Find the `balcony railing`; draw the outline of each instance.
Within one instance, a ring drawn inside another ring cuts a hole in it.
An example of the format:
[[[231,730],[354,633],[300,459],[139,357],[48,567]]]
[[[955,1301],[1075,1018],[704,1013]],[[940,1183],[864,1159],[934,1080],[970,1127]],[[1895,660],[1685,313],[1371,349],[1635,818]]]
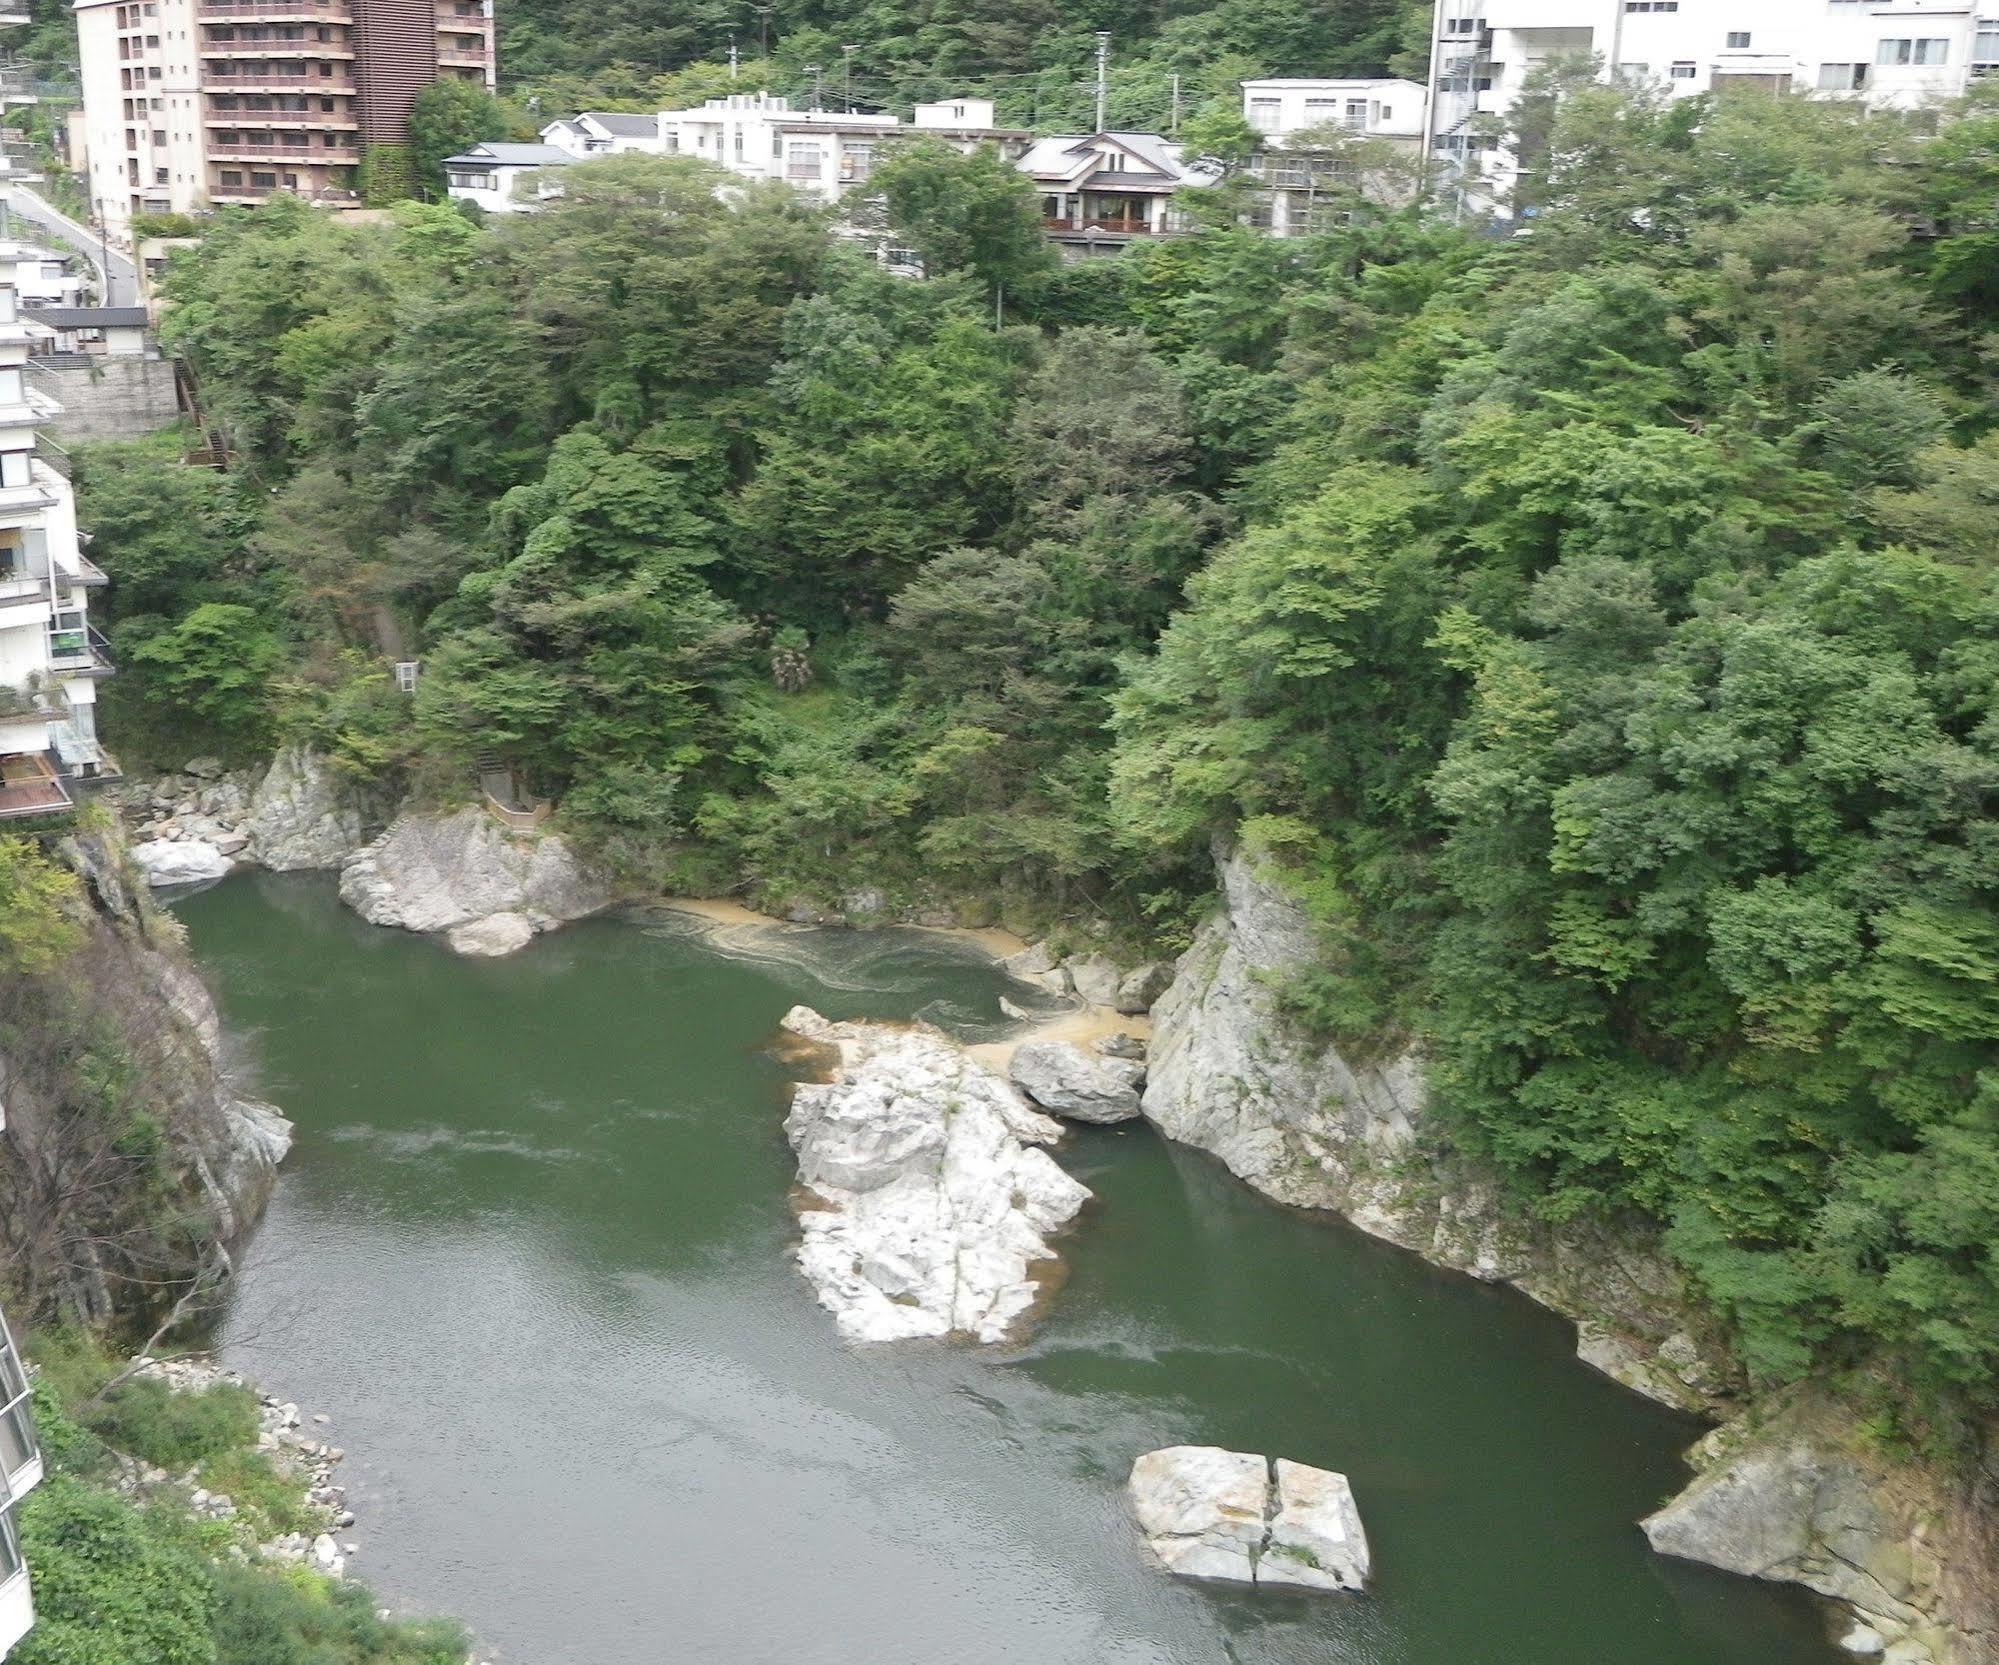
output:
[[[437,58],[440,63],[450,65],[477,66],[483,67],[487,64],[490,55],[485,49],[473,50],[465,50],[449,48],[438,48]]]
[[[319,41],[243,40],[239,41],[206,41],[198,49],[204,60],[281,59],[315,59],[352,60],[355,54],[351,43]]]
[[[229,72],[218,70],[204,77],[205,83],[211,90],[218,85],[227,88],[233,85],[248,88],[276,87],[293,88],[311,88],[323,94],[353,96],[357,90],[351,78],[345,78],[273,72],[246,73],[241,71]]]
[[[360,201],[359,194],[351,189],[219,184],[210,188],[209,195],[213,200],[226,203],[259,203],[274,197],[295,196],[305,201],[341,205],[354,204]]]
[[[73,462],[68,452],[47,438],[37,435],[33,448],[33,456],[66,479],[73,479]]]
[[[209,150],[211,157],[218,159],[243,158],[258,159],[275,159],[307,165],[324,164],[352,165],[358,161],[359,152],[357,147],[276,145],[241,143],[227,143],[210,139]]]
[[[1087,216],[1075,221],[1063,218],[1044,218],[1043,223],[1045,231],[1057,235],[1084,235],[1092,232],[1110,235],[1153,235],[1155,228],[1144,218],[1117,216]]]
[[[351,128],[357,127],[357,118],[350,112],[240,110],[208,113],[204,118],[204,126],[241,130],[256,130],[268,128],[297,129]]]
[[[50,667],[65,674],[95,677],[107,677],[115,673],[115,666],[110,658],[108,642],[94,626],[75,629],[58,629],[52,626],[48,634],[48,654]]]
[[[61,779],[38,752],[0,757],[0,818],[63,812],[73,807],[73,802]]]
[[[245,18],[276,17],[322,18],[330,21],[351,22],[350,7],[342,0],[200,0],[197,15],[199,20],[234,21]]]

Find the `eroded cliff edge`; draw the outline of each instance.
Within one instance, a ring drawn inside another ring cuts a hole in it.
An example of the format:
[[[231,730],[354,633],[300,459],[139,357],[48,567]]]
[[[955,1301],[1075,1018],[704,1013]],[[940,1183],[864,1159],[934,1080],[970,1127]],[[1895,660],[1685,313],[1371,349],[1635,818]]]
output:
[[[1826,1400],[1800,1395],[1754,1403],[1720,1334],[1643,1223],[1552,1231],[1505,1207],[1494,1177],[1455,1146],[1429,1105],[1423,1057],[1413,1047],[1365,1060],[1298,1038],[1282,1016],[1276,989],[1316,951],[1304,910],[1242,850],[1218,851],[1223,904],[1201,928],[1156,1006],[1143,1113],[1169,1137],[1211,1152],[1257,1189],[1286,1204],[1331,1210],[1370,1233],[1483,1280],[1505,1282],[1577,1322],[1579,1356],[1634,1389],[1677,1407],[1732,1418],[1691,1453],[1698,1477],[1645,1526],[1656,1549],[1741,1573],[1798,1583],[1855,1606],[1854,1641],[1900,1665],[1999,1665],[1999,1480],[1979,1466],[1948,1472],[1870,1454],[1851,1417]]]
[[[226,1277],[235,1247],[267,1203],[278,1164],[291,1146],[291,1126],[276,1108],[238,1092],[223,1064],[219,1023],[212,1000],[187,960],[176,921],[154,907],[115,827],[69,834],[52,852],[77,878],[67,909],[79,929],[80,945],[47,970],[0,976],[0,1245],[28,1311],[94,1322],[137,1316],[169,1306],[195,1281]]]

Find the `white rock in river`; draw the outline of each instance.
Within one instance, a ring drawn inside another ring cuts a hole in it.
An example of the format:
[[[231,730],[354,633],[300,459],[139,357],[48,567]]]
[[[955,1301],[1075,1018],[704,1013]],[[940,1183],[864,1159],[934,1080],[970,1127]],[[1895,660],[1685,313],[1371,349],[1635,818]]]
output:
[[[1025,1042],[1014,1050],[1008,1070],[1014,1085],[1044,1109],[1080,1121],[1105,1124],[1134,1119],[1140,1114],[1140,1095],[1129,1074],[1109,1068],[1070,1043],[1054,1041]]]
[[[480,807],[467,807],[442,818],[415,814],[400,816],[382,836],[350,857],[342,870],[339,887],[341,898],[371,923],[423,932],[450,932],[478,952],[499,952],[493,945],[509,936],[524,941],[510,924],[462,937],[459,929],[498,915],[518,915],[537,931],[599,911],[614,899],[610,891],[587,871],[561,836],[544,833],[513,834]]]
[[[471,957],[497,957],[510,954],[525,946],[537,934],[534,924],[523,914],[512,912],[500,912],[454,927],[445,935],[448,946],[457,953]]]
[[[1027,1108],[1004,1082],[936,1029],[833,1022],[799,1006],[783,1019],[784,1031],[838,1053],[833,1080],[798,1086],[785,1127],[798,1159],[800,1181],[817,1199],[801,1209],[800,1266],[849,1340],[889,1340],[963,1333],[987,1343],[1003,1339],[1040,1294],[1035,1267],[1054,1258],[1046,1235],[1072,1219],[1091,1194],[1036,1146],[1060,1138],[1060,1125]]]
[[[1364,1588],[1371,1568],[1370,1548],[1346,1477],[1285,1459],[1200,1446],[1179,1446],[1148,1452],[1135,1461],[1128,1486],[1133,1508],[1149,1546],[1168,1569],[1182,1576],[1317,1589],[1358,1591]]]
[[[130,853],[151,887],[161,887],[208,882],[226,876],[236,864],[213,844],[204,841],[159,839],[137,844]]]

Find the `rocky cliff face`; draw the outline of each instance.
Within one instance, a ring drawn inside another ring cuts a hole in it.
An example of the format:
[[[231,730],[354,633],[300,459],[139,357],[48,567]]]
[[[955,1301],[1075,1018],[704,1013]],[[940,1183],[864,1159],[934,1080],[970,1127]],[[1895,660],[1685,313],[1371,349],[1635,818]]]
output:
[[[221,1064],[219,1023],[209,993],[186,963],[175,922],[154,911],[117,835],[87,831],[67,840],[62,853],[82,882],[77,914],[85,936],[80,950],[49,973],[0,980],[0,1104],[6,1119],[0,1142],[0,1238],[12,1273],[32,1306],[94,1321],[144,1312],[168,1303],[196,1276],[225,1272],[235,1243],[262,1211],[290,1139],[290,1125],[275,1108],[238,1093]]]
[[[1273,987],[1315,951],[1310,922],[1277,881],[1238,851],[1220,858],[1224,906],[1201,929],[1152,1014],[1153,1034],[1143,1112],[1168,1136],[1210,1151],[1249,1183],[1286,1204],[1335,1210],[1366,1231],[1481,1279],[1505,1281],[1578,1322],[1578,1356],[1633,1388],[1685,1409],[1723,1411],[1740,1404],[1740,1383],[1678,1275],[1641,1232],[1554,1232],[1524,1223],[1503,1208],[1493,1180],[1454,1146],[1428,1109],[1422,1057],[1412,1049],[1365,1061],[1301,1041],[1282,1021]],[[1801,1401],[1731,1422],[1696,1449],[1697,1480],[1644,1525],[1655,1549],[1754,1576],[1798,1583],[1855,1606],[1852,1644],[1902,1665],[1999,1665],[1999,1473],[1966,1482],[1867,1456],[1832,1406]]]
[[[1592,1232],[1554,1233],[1531,1227],[1503,1208],[1493,1179],[1457,1152],[1428,1111],[1422,1058],[1413,1049],[1365,1062],[1296,1039],[1278,1011],[1274,985],[1314,954],[1313,930],[1300,907],[1240,851],[1219,860],[1225,906],[1202,927],[1152,1012],[1153,1032],[1142,1111],[1168,1136],[1209,1151],[1256,1188],[1289,1205],[1332,1209],[1370,1233],[1486,1281],[1505,1281],[1579,1322],[1581,1356],[1634,1388],[1681,1408],[1700,1409],[1726,1399],[1731,1382],[1725,1356],[1700,1338],[1697,1317],[1677,1274],[1642,1241]]]
[[[1856,1617],[1845,1643],[1854,1653],[1883,1656],[1894,1665],[1990,1665],[1999,1651],[1999,1477],[1976,1468],[1969,1476],[1888,1460],[1857,1439],[1848,1417],[1815,1395],[1801,1393],[1713,1431],[1694,1451],[1698,1476],[1685,1491],[1641,1524],[1655,1550],[1750,1576],[1796,1583],[1852,1606]]]

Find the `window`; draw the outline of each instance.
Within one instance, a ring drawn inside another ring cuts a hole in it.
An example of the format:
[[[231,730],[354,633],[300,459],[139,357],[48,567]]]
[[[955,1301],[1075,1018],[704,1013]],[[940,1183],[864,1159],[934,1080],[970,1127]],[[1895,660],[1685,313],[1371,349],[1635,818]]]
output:
[[[1677,61],[1670,66],[1669,74],[1672,79],[1692,79],[1696,77],[1697,69],[1693,62]]]
[[[818,143],[792,144],[787,161],[787,174],[788,178],[817,180],[820,176],[822,165],[822,148]]]
[[[1482,19],[1477,17],[1456,17],[1445,20],[1445,34],[1450,35],[1476,35],[1482,31]]]
[[[169,183],[170,175],[168,168],[161,167],[155,169],[155,183],[162,185]]]
[[[1948,38],[1885,38],[1880,41],[1875,62],[1881,65],[1940,65],[1948,62]]]
[[[1251,98],[1249,106],[1249,123],[1253,130],[1261,132],[1277,132],[1281,126],[1281,101],[1274,98]]]
[[[1834,91],[1858,90],[1865,85],[1867,65],[1859,63],[1826,63],[1819,66],[1817,86],[1819,90]]]
[[[1380,105],[1378,112],[1378,120],[1384,124],[1392,120],[1392,108],[1387,105]]]
[[[1726,48],[1732,50],[1748,49],[1751,41],[1751,34],[1746,31],[1731,31],[1726,34]]]
[[[1999,23],[1981,21],[1978,26],[1973,49],[1972,61],[1975,66],[1988,66],[1999,64]]]
[[[1678,12],[1678,0],[1625,0],[1624,9],[1626,13],[1659,12]]]
[[[241,187],[243,183],[243,176],[240,170],[224,169],[220,172],[221,185],[225,189],[236,189]]]
[[[152,130],[152,143],[156,146],[165,146],[168,141],[168,134],[163,130]]]

